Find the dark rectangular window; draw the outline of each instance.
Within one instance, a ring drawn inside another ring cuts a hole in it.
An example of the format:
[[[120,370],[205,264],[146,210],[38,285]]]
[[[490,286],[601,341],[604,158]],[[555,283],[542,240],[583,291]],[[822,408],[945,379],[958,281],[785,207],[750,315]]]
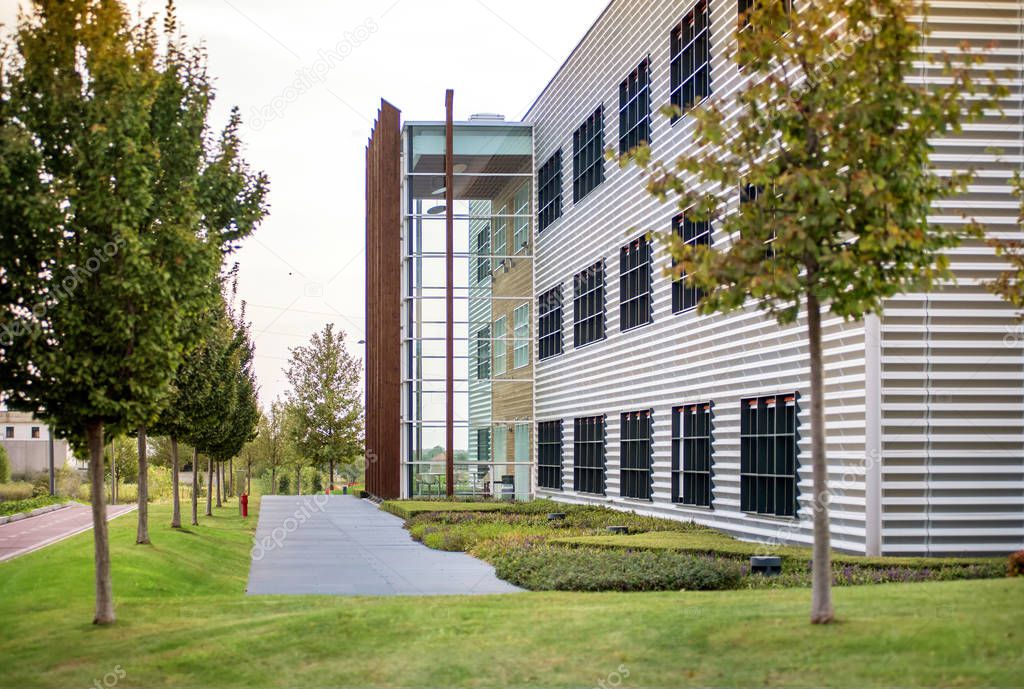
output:
[[[641,145],[650,144],[650,78],[649,59],[644,59],[636,69],[620,84],[619,107],[619,153],[623,154]]]
[[[573,458],[574,462],[574,489],[579,492],[605,495],[606,451],[605,416],[574,418]]]
[[[605,273],[603,260],[574,276],[574,346],[579,347],[603,339],[605,335]]]
[[[538,233],[545,229],[562,215],[562,150],[560,149],[538,170]]]
[[[690,12],[685,15],[679,24],[672,29],[670,40],[670,79],[671,83],[670,100],[672,105],[682,110],[690,107],[710,95],[710,38],[707,0],[699,0]]]
[[[620,496],[646,500],[651,500],[653,491],[652,462],[652,420],[651,411],[641,411],[621,414],[620,439]]]
[[[673,219],[673,232],[684,244],[693,246],[702,245],[711,245],[711,225],[709,221],[693,221],[680,214]],[[684,273],[672,284],[672,304],[674,313],[690,310],[696,307],[704,294],[698,287],[687,284]]]
[[[652,304],[651,293],[652,289],[651,250],[650,243],[646,237],[641,237],[620,249],[620,330],[623,331],[652,322]]]
[[[768,226],[762,234],[765,247],[764,258],[769,261],[773,260],[775,256],[775,249],[774,244],[776,237],[776,232],[774,226],[774,210],[772,209],[766,214],[769,219]],[[765,198],[766,189],[762,186],[745,184],[740,186],[740,198],[741,210],[745,205],[757,203],[760,199]],[[770,192],[775,193],[775,188],[773,184]],[[776,203],[778,199],[778,195],[776,194]]]
[[[709,402],[682,406],[673,410],[672,435],[672,502],[709,508],[712,503],[712,488],[711,484],[712,468],[712,406]]]
[[[482,463],[487,463],[491,461],[491,445],[490,440],[491,436],[489,428],[481,428],[477,430],[477,462]]]
[[[538,461],[538,487],[559,490],[563,489],[562,470],[563,438],[562,420],[538,423],[537,435]]]
[[[552,357],[562,353],[563,349],[562,334],[562,291],[561,286],[557,286],[539,296],[538,300],[538,347],[540,360]]]
[[[10,426],[9,426],[5,428],[5,437],[9,439],[14,438],[14,427]]]
[[[740,438],[741,444],[741,507],[742,511],[794,518],[797,512],[798,442],[797,424],[798,410],[796,394],[782,394],[741,400]]]
[[[489,326],[485,326],[476,334],[477,360],[477,379],[482,381],[491,379],[491,336]]]
[[[604,179],[604,137],[603,104],[573,133],[573,201],[578,202],[600,184]]]
[[[40,428],[38,427],[33,426],[32,428],[31,426],[31,438],[35,439],[39,439],[40,437]]]
[[[479,230],[476,236],[476,278],[478,284],[489,281],[491,273],[490,242],[490,227],[489,223],[485,223],[483,227]]]

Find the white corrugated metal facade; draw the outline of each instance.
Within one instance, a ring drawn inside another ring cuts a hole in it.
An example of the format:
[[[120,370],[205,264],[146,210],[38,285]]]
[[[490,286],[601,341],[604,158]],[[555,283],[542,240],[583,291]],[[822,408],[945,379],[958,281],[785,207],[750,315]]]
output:
[[[650,58],[652,111],[669,102],[669,32],[694,5],[696,0],[613,0],[524,118],[534,126],[537,167],[559,149],[563,151],[563,216],[537,235],[534,289],[538,295],[561,283],[566,298],[563,320],[564,353],[537,363],[535,393],[536,421],[563,420],[563,491],[538,489],[538,495],[569,501],[588,501],[704,523],[750,538],[810,543],[809,373],[804,319],[785,329],[753,310],[715,316],[672,312],[671,281],[661,274],[670,261],[663,247],[654,244],[653,323],[622,333],[619,328],[619,249],[647,230],[667,231],[678,210],[647,195],[641,172],[605,162],[606,180],[578,203],[572,203],[572,133],[603,103],[605,147],[618,142],[619,83],[646,57]],[[833,542],[837,548],[860,553],[934,553],[1004,552],[1024,545],[1024,333],[1015,326],[1012,312],[979,284],[1000,268],[991,251],[980,244],[961,247],[954,258],[959,284],[941,292],[893,299],[882,319],[853,324],[825,315],[826,406]],[[1024,0],[931,2],[929,49],[951,48],[961,40],[994,45],[991,65],[1005,70],[1013,94],[1003,104],[1005,114],[967,128],[961,136],[938,143],[935,161],[941,169],[970,159],[980,171],[968,197],[936,207],[934,222],[956,222],[965,208],[994,233],[1021,234],[1006,179],[1024,163],[1022,109]],[[740,511],[740,399],[799,393],[799,520],[760,516]],[[683,507],[671,501],[671,416],[674,406],[713,402],[713,508]],[[653,500],[620,499],[620,412],[653,411]],[[573,418],[607,415],[607,496],[578,494],[573,487]],[[577,349],[573,347],[573,276],[601,259],[606,265],[606,339]],[[710,0],[712,90],[717,97],[738,88],[740,75],[728,56],[737,20],[737,0]],[[654,113],[651,134],[654,158],[670,160],[692,141],[692,121],[685,117],[674,124]],[[712,241],[720,245],[728,239],[717,232]],[[919,78],[937,78],[923,67]]]

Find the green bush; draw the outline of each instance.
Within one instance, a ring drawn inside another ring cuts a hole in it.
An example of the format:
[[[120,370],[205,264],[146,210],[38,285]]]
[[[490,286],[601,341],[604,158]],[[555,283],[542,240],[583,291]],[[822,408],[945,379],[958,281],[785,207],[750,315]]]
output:
[[[28,512],[41,507],[65,502],[66,498],[56,497],[47,495],[45,496],[35,497],[22,500],[7,501],[0,503],[0,516],[7,516],[24,512]]]
[[[30,482],[19,481],[0,484],[0,501],[11,501],[26,500],[33,497],[33,486]]]
[[[3,445],[0,445],[0,484],[9,482],[11,477],[10,474],[10,460],[7,452]]]
[[[577,548],[550,545],[540,538],[517,536],[494,539],[475,552],[495,566],[497,576],[516,585],[535,591],[647,591],[670,590],[719,590],[739,588],[744,574],[742,563],[731,559],[667,552],[646,552]]]
[[[49,486],[49,472],[36,474],[32,480],[33,488],[33,497],[36,497],[49,495],[50,491]]]
[[[1024,550],[1020,550],[1010,555],[1008,559],[1007,574],[1009,577],[1024,576]]]
[[[71,498],[78,498],[80,494],[80,490],[83,480],[79,472],[72,468],[65,465],[60,468],[56,474],[56,491],[58,495]]]

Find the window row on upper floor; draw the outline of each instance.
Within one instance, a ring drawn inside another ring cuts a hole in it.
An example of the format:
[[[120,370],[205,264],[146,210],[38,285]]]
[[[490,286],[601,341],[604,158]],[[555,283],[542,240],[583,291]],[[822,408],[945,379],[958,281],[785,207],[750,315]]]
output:
[[[711,42],[710,5],[714,2],[735,2],[739,31],[747,28],[747,15],[754,7],[756,0],[696,0],[668,32],[669,52],[669,89],[667,101],[675,110],[674,123],[678,118],[678,114],[708,98],[712,93],[711,72],[712,47]],[[619,83],[618,111],[618,153],[622,155],[640,146],[652,144],[651,108],[652,62],[648,54]],[[605,105],[601,102],[572,133],[572,199],[574,204],[581,201],[605,180]],[[563,150],[560,146],[537,170],[538,197],[537,212],[537,232],[542,232],[562,216],[566,205],[563,201]],[[793,0],[782,0],[788,12]]]

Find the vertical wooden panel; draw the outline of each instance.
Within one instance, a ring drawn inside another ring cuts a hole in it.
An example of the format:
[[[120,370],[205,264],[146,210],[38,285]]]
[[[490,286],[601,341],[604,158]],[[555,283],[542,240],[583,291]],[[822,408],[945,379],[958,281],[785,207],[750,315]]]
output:
[[[392,499],[400,497],[401,453],[401,327],[401,147],[400,110],[383,100],[366,151],[366,490],[377,497]]]

